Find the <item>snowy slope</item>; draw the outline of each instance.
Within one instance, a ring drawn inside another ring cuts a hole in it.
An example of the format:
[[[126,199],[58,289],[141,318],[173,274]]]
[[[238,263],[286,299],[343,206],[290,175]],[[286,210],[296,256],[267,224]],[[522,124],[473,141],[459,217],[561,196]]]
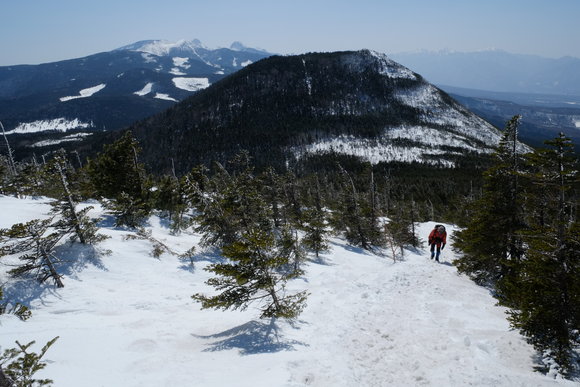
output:
[[[56,131],[65,132],[69,130],[78,129],[91,128],[94,126],[92,122],[87,123],[77,119],[70,120],[62,117],[60,118],[45,120],[40,120],[32,122],[20,123],[15,129],[6,132],[7,135],[12,134],[25,134],[48,131]]]
[[[189,298],[195,292],[211,292],[203,282],[209,277],[203,268],[220,257],[215,255],[196,256],[195,267],[166,253],[157,259],[150,257],[151,243],[141,240],[123,240],[130,232],[108,226],[101,231],[112,237],[99,247],[112,250],[110,255],[91,256],[91,252],[78,247],[68,248],[66,257],[74,261],[69,264],[62,289],[15,281],[5,276],[7,259],[1,261],[0,282],[6,283],[8,297],[31,304],[34,316],[26,323],[9,316],[2,316],[0,342],[3,348],[12,347],[15,339],[24,342],[37,339],[37,346],[58,335],[59,339],[46,355],[49,366],[38,375],[54,379],[56,386],[268,386],[409,386],[422,385],[445,386],[573,386],[572,382],[552,379],[532,372],[534,351],[517,332],[510,331],[503,308],[499,308],[487,290],[458,275],[450,261],[454,258],[449,248],[445,249],[441,265],[431,262],[424,251],[408,252],[404,261],[393,262],[389,257],[376,256],[348,246],[340,239],[332,239],[332,249],[317,262],[306,263],[306,276],[288,285],[291,291],[308,289],[310,293],[306,310],[295,323],[257,319],[258,312],[250,306],[245,312],[202,310]],[[49,207],[41,200],[0,197],[0,228],[40,216]],[[158,218],[152,217],[148,229],[178,252],[183,252],[200,240],[198,235],[171,236]],[[426,237],[433,224],[421,224],[420,234]]]

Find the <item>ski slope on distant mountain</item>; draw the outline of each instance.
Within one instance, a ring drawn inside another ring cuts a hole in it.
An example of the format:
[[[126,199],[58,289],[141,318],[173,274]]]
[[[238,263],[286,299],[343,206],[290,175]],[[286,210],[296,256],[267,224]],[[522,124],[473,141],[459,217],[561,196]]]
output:
[[[257,310],[251,307],[242,312],[203,310],[189,297],[196,292],[212,292],[204,283],[209,275],[202,268],[222,258],[214,253],[196,255],[194,264],[164,253],[158,260],[150,255],[151,243],[145,240],[126,240],[131,231],[112,227],[110,218],[105,218],[102,232],[112,237],[100,245],[99,249],[112,251],[109,255],[94,255],[91,250],[75,246],[62,248],[63,257],[71,261],[66,266],[63,289],[17,281],[6,276],[11,257],[0,259],[0,283],[4,283],[7,298],[32,305],[33,317],[23,323],[12,316],[2,316],[0,342],[3,349],[14,346],[15,339],[21,342],[37,341],[36,350],[54,336],[61,336],[45,356],[49,364],[38,376],[52,378],[58,387],[125,386],[380,386],[573,386],[573,382],[552,379],[532,371],[534,351],[517,332],[510,330],[503,309],[497,306],[487,290],[458,275],[451,263],[454,257],[449,246],[443,252],[441,265],[430,261],[426,250],[408,251],[404,260],[395,262],[388,256],[378,256],[349,246],[340,238],[331,239],[331,250],[319,259],[305,263],[305,275],[288,286],[290,292],[307,289],[310,293],[306,309],[296,322],[259,320]],[[49,208],[45,201],[0,196],[0,228],[42,216]],[[153,236],[180,253],[197,244],[200,236],[188,233],[172,237],[161,219],[152,217],[147,228]],[[433,222],[420,225],[419,232],[424,239],[433,226]],[[103,214],[97,203],[92,216]],[[448,225],[448,232],[453,236],[454,228]]]

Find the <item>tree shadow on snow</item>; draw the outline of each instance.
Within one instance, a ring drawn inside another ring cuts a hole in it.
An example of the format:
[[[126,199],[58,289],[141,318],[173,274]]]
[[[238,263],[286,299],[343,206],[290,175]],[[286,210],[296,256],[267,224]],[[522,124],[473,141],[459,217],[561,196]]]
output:
[[[325,259],[324,254],[319,254],[319,256],[317,257],[313,254],[312,258],[310,258],[309,257],[308,262],[319,265],[328,266],[334,266],[336,265],[331,263]]]
[[[100,219],[98,223],[97,222],[97,227],[102,228],[108,228],[113,229],[115,228],[116,220],[115,216],[108,214],[104,214],[99,217]]]
[[[448,266],[450,267],[454,267],[454,266],[451,262],[443,261],[439,263],[442,265]]]
[[[100,259],[100,252],[93,245],[83,245],[79,243],[66,243],[56,247],[53,251],[54,256],[58,257],[58,262],[54,262],[57,271],[60,275],[75,279],[78,279],[77,274],[90,265],[92,265],[104,271],[108,270]],[[43,284],[39,283],[35,277],[36,273],[28,273],[3,285],[5,297],[10,303],[19,303],[29,307],[32,301],[39,300],[44,305],[46,305],[43,299],[48,295],[59,297],[58,293],[52,279],[47,279]],[[66,287],[66,277],[63,281]]]
[[[96,227],[109,229],[113,230],[133,232],[136,231],[135,228],[126,226],[116,226],[116,216],[109,214],[104,214],[99,216],[99,220]],[[150,227],[151,225],[149,220],[144,220],[138,227]]]
[[[46,306],[47,304],[44,299],[50,295],[60,298],[59,294],[56,291],[56,287],[49,281],[41,284],[33,278],[20,278],[20,279],[4,284],[3,285],[4,296],[5,300],[14,305],[14,304],[18,303],[30,308],[32,301],[39,300],[42,305]]]
[[[72,278],[78,278],[77,274],[90,265],[94,266],[104,271],[108,271],[108,270],[102,261],[100,255],[104,253],[95,246],[93,245],[84,245],[80,243],[66,243],[55,248],[54,251],[55,255],[60,258],[59,273],[60,273]]]
[[[367,255],[368,256],[373,255],[372,253],[362,248],[350,245],[345,243],[341,243],[333,241],[331,241],[330,244],[333,245],[340,247],[348,251],[363,255]]]
[[[249,355],[293,350],[296,345],[306,346],[307,344],[294,340],[286,340],[280,335],[278,326],[275,319],[271,318],[269,322],[251,321],[228,330],[212,335],[205,336],[191,334],[195,337],[205,339],[220,339],[212,343],[209,348],[205,349],[204,352],[210,352],[234,349],[238,349],[242,355]]]
[[[196,262],[202,261],[206,261],[210,263],[222,263],[226,262],[226,258],[224,258],[219,248],[211,247],[201,251],[193,256],[193,261]]]

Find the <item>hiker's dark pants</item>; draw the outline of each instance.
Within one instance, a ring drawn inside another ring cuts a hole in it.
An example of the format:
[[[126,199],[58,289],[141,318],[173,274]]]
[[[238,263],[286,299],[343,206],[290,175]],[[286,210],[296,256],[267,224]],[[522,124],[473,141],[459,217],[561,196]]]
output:
[[[432,244],[431,245],[431,250],[430,248],[431,254],[431,258],[432,260],[434,256],[437,262],[439,259],[441,248],[441,243],[434,243]],[[436,252],[436,257],[435,254],[435,247],[437,247]]]

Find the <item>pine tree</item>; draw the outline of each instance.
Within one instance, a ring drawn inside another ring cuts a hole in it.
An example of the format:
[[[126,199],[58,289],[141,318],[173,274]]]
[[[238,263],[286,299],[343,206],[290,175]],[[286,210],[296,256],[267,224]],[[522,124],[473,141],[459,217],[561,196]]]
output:
[[[283,201],[283,179],[270,167],[259,177],[263,188],[262,189],[263,195],[271,209],[272,219],[276,228],[280,228],[283,222],[282,209],[281,209]]]
[[[414,247],[420,245],[417,235],[414,232],[414,226],[413,222],[400,204],[398,208],[393,211],[389,221],[385,224],[384,229],[388,247],[390,248],[394,261],[397,257],[404,258],[404,248],[410,246]],[[412,209],[408,212],[411,213]]]
[[[150,183],[143,166],[137,161],[140,150],[137,140],[133,137],[131,132],[127,131],[121,138],[112,144],[105,145],[103,152],[95,160],[90,160],[87,169],[94,190],[96,195],[110,200],[105,202],[105,206],[113,212],[117,219],[117,225],[125,225],[131,227],[138,227],[151,211],[150,194]]]
[[[580,346],[580,278],[580,223],[574,219],[572,210],[574,202],[573,187],[578,188],[578,166],[577,159],[573,154],[573,143],[561,133],[559,137],[545,143],[551,148],[538,150],[528,157],[529,172],[526,174],[530,181],[526,204],[530,228],[523,234],[527,249],[511,293],[516,300],[516,307],[510,311],[510,320],[540,351],[549,353],[549,357],[557,363],[560,372],[565,375],[570,375],[580,364],[574,364],[574,348]]]
[[[29,308],[19,303],[12,305],[4,300],[4,292],[2,287],[0,287],[0,315],[8,314],[12,314],[16,316],[23,321],[27,320],[31,316],[31,312]]]
[[[306,297],[305,292],[289,295],[285,295],[285,285],[287,281],[302,274],[299,265],[303,255],[293,231],[286,227],[280,230],[275,227],[271,204],[264,198],[260,180],[255,177],[247,155],[242,152],[232,162],[233,175],[229,173],[219,164],[217,174],[210,181],[211,189],[202,200],[204,208],[199,218],[200,226],[196,229],[203,233],[202,242],[206,245],[210,244],[222,248],[222,254],[230,262],[212,264],[205,269],[217,275],[206,282],[222,293],[215,296],[208,296],[197,294],[191,297],[201,302],[203,308],[234,309],[244,309],[255,300],[261,301],[261,317],[273,317],[294,318],[302,311]]]
[[[56,341],[59,337],[57,336],[51,340],[41,349],[40,353],[31,352],[29,349],[35,342],[33,341],[24,345],[16,341],[18,348],[7,349],[0,357],[0,383],[4,383],[4,386],[11,387],[49,386],[54,382],[49,379],[34,379],[34,374],[46,367],[47,363],[41,361],[48,350]]]
[[[515,115],[507,124],[505,132],[494,156],[494,166],[484,173],[485,182],[483,196],[473,204],[472,216],[465,229],[456,233],[455,248],[462,252],[462,257],[454,261],[459,271],[467,274],[479,284],[495,284],[499,296],[505,302],[511,299],[507,294],[510,284],[517,273],[517,266],[521,260],[523,253],[523,244],[520,233],[525,227],[523,216],[523,205],[522,190],[518,181],[521,170],[521,156],[517,147],[517,129],[520,117]]]
[[[318,177],[317,175],[315,178],[315,186],[316,188],[313,206],[305,211],[303,228],[305,232],[303,240],[303,244],[314,252],[318,260],[320,252],[328,250],[329,246],[327,237],[328,233],[327,227],[327,214],[323,207],[321,192]]]
[[[202,294],[197,294],[191,297],[202,303],[202,308],[231,309],[245,309],[254,301],[260,301],[261,318],[271,317],[292,319],[298,316],[305,306],[306,292],[301,292],[290,295],[285,294],[285,285],[287,281],[301,274],[300,270],[285,270],[291,263],[290,257],[285,249],[277,249],[276,239],[272,230],[265,230],[259,227],[253,227],[243,233],[239,240],[223,247],[223,256],[229,259],[229,263],[218,263],[210,265],[206,270],[218,275],[205,282],[221,292],[214,296],[206,296]]]
[[[83,244],[92,244],[103,240],[105,236],[97,234],[98,229],[96,225],[98,221],[90,219],[87,214],[93,207],[89,206],[77,212],[77,207],[76,198],[72,191],[69,183],[70,173],[70,168],[63,150],[60,150],[51,162],[51,166],[55,174],[58,178],[60,189],[57,199],[51,203],[53,214],[61,216],[52,226],[61,233],[73,233],[73,239],[77,238]]]
[[[341,172],[341,186],[342,190],[340,200],[339,207],[333,215],[333,223],[338,230],[343,230],[347,241],[353,245],[361,247],[367,250],[372,250],[374,246],[380,246],[384,244],[384,237],[380,228],[376,208],[373,207],[372,200],[365,200],[360,198],[353,180],[349,173],[340,165],[338,165]]]
[[[163,176],[157,184],[157,189],[154,194],[155,208],[162,211],[162,215],[168,217],[171,225],[170,227],[173,234],[177,234],[187,227],[188,223],[184,217],[189,205],[187,198],[187,194],[185,190],[185,184],[187,184],[187,178],[178,179],[172,176]]]

